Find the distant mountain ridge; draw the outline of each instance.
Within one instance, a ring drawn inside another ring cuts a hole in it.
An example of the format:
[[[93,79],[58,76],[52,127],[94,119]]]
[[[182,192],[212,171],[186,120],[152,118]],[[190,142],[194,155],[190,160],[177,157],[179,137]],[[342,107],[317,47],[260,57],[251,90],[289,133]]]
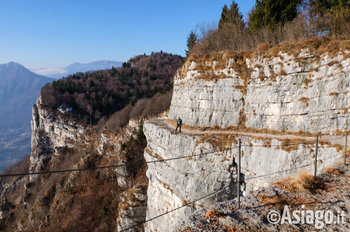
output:
[[[35,99],[39,94],[41,87],[48,82],[52,82],[52,79],[34,73],[27,69],[23,66],[15,62],[11,62],[6,64],[0,64],[0,102],[1,106],[17,103],[20,100],[27,101],[21,97],[25,95],[27,100],[35,95]],[[0,115],[2,115],[5,111],[1,110]],[[0,126],[2,122],[4,121],[0,121]]]
[[[52,69],[41,69],[31,70],[34,72],[40,75],[44,75],[53,78],[61,78],[61,77],[80,72],[94,71],[99,70],[110,69],[113,67],[119,67],[121,66],[123,62],[116,61],[100,60],[101,61],[96,61],[88,63],[74,63],[64,68]]]
[[[15,157],[20,158],[27,152],[30,152],[30,130],[31,108],[40,94],[41,88],[47,83],[53,81],[53,79],[38,75],[25,68],[25,67],[15,62],[11,62],[6,64],[0,64],[0,169],[2,169],[2,163]]]

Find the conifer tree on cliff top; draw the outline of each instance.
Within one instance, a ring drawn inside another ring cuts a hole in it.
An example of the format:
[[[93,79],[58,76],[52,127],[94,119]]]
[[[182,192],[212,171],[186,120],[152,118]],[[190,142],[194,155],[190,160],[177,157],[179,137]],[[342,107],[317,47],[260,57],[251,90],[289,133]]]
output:
[[[237,3],[234,2],[236,1],[233,1],[229,9],[226,5],[223,7],[219,23],[218,27],[220,31],[221,30],[224,28],[225,24],[234,24],[239,25],[241,29],[243,29],[245,25],[244,21],[243,20],[243,16],[239,13],[239,9]]]
[[[277,24],[281,23],[282,24],[286,23],[286,22],[294,20],[297,16],[298,11],[298,7],[302,0],[257,0],[254,9],[250,12],[249,17],[249,28],[253,31],[263,27],[269,27],[271,28]]]
[[[310,9],[313,14],[317,13],[319,14],[323,14],[328,11],[336,11],[341,9],[348,8],[350,7],[350,1],[348,0],[309,0]]]
[[[187,47],[188,49],[186,51],[186,57],[190,56],[189,55],[190,50],[191,50],[196,43],[197,41],[197,36],[192,30],[187,40]]]

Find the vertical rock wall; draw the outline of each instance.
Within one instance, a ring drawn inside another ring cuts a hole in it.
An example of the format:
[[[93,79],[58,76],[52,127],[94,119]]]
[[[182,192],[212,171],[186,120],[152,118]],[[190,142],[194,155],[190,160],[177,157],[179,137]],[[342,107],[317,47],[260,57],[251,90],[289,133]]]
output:
[[[73,121],[64,120],[61,115],[52,113],[44,109],[41,105],[41,98],[39,97],[35,105],[33,105],[32,112],[32,119],[31,124],[32,130],[31,143],[32,153],[30,159],[30,171],[33,172],[39,171],[44,169],[49,162],[52,154],[59,154],[59,150],[68,147],[73,147],[76,142],[80,140],[83,135],[85,131],[85,127]],[[36,176],[30,176],[31,180]]]
[[[303,51],[295,57],[282,52],[276,57],[245,56],[229,58],[231,56],[214,58],[209,61],[198,60],[194,59],[175,76],[173,97],[169,114],[170,118],[174,119],[180,116],[186,124],[193,126],[216,127],[224,127],[235,126],[255,128],[265,128],[280,131],[307,131],[314,133],[318,131],[327,132],[345,129],[350,105],[349,85],[350,81],[350,61],[347,50],[331,56],[326,53],[319,56],[308,50]]]
[[[282,137],[267,138],[250,136],[237,136],[233,133],[215,133],[208,131],[204,134],[188,133],[178,134],[168,127],[166,121],[160,120],[152,120],[145,124],[145,133],[148,143],[144,153],[146,161],[150,162],[148,166],[147,176],[149,180],[147,208],[147,220],[179,207],[184,206],[180,209],[151,221],[147,223],[146,231],[175,231],[179,223],[187,220],[187,216],[193,211],[202,207],[209,207],[215,202],[236,197],[236,189],[238,146],[238,138],[242,139],[242,176],[243,184],[242,188],[243,194],[261,187],[265,187],[276,180],[296,174],[303,169],[313,174],[314,148],[314,143],[296,145],[291,148],[283,145],[290,140]],[[337,145],[325,144],[319,147],[319,159],[318,168],[320,172],[342,158],[342,152]],[[187,204],[208,194],[210,196],[187,206]],[[218,190],[217,194],[210,195]],[[192,157],[182,158],[186,156],[194,156]],[[151,162],[166,160],[163,162]]]

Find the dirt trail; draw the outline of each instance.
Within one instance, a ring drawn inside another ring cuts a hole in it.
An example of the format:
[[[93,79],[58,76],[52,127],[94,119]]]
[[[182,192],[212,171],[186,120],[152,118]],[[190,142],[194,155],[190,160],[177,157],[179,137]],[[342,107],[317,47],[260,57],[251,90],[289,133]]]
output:
[[[258,137],[262,138],[271,139],[276,139],[283,140],[287,139],[294,140],[303,140],[309,142],[315,142],[316,138],[316,135],[312,136],[307,135],[303,136],[290,134],[271,134],[268,130],[266,133],[258,132],[247,132],[230,129],[217,129],[199,128],[191,127],[183,124],[182,129],[183,134],[193,135],[228,134],[232,134],[244,136]],[[172,131],[176,134],[175,129],[176,122],[172,120],[162,119],[156,119],[149,121],[152,123]],[[344,145],[345,141],[345,137],[337,135],[324,135],[319,137],[319,141],[326,141],[332,144],[337,144]]]

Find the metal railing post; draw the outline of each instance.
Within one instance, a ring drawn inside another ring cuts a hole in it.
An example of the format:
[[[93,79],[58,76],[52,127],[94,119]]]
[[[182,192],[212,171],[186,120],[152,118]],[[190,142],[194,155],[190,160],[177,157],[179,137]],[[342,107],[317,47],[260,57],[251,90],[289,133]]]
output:
[[[239,147],[238,162],[238,166],[237,170],[238,168],[237,179],[237,207],[240,208],[240,185],[241,179],[240,181],[241,171],[241,139],[239,139]]]
[[[347,143],[348,131],[346,131],[345,136],[345,150],[344,161],[344,165],[346,165],[347,155]]]
[[[318,135],[316,135],[316,148],[314,166],[314,177],[318,176],[317,175],[317,166],[318,152]]]

